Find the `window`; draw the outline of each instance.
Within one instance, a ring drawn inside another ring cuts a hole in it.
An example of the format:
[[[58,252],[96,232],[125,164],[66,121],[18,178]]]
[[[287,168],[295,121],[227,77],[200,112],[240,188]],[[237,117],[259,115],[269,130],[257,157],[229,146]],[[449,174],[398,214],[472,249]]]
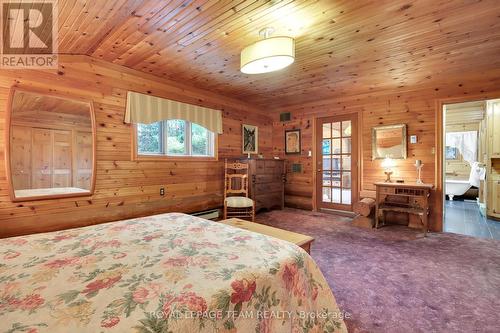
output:
[[[158,122],[150,124],[137,124],[137,151],[138,155],[161,155],[172,156],[215,157],[215,146],[214,133],[195,123],[183,120],[176,119]]]
[[[449,146],[446,146],[445,150],[446,160],[457,160],[459,159],[459,155],[458,148]]]

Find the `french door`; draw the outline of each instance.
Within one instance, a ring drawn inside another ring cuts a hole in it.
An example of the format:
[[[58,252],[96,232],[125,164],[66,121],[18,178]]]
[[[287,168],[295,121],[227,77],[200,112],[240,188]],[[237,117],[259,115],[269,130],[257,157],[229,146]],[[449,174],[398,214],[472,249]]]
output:
[[[316,197],[318,209],[330,209],[352,211],[352,205],[358,197],[358,157],[357,114],[344,115],[317,119],[316,126]]]

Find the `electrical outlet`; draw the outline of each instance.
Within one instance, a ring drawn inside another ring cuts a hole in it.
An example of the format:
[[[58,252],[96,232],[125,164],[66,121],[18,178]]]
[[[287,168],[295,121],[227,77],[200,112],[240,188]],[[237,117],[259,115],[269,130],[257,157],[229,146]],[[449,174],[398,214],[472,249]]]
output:
[[[417,142],[417,136],[415,135],[411,135],[410,138],[410,143],[412,144],[416,144]]]
[[[162,187],[160,189],[160,195],[163,196],[165,195],[165,189],[166,188]]]

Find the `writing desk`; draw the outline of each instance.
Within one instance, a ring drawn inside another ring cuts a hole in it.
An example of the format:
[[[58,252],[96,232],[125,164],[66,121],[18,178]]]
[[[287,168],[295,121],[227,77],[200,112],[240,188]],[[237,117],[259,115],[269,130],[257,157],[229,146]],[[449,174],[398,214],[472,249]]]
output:
[[[376,190],[376,202],[375,227],[378,228],[379,224],[380,214],[382,214],[382,222],[386,224],[386,212],[388,211],[411,214],[417,215],[419,217],[422,224],[424,235],[425,236],[428,230],[429,201],[430,193],[433,188],[433,184],[402,183],[384,182],[375,182]]]

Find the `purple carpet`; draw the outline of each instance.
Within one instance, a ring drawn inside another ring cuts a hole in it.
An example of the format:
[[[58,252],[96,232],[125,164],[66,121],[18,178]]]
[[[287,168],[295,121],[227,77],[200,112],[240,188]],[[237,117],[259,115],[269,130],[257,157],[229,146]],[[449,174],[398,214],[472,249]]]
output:
[[[433,233],[422,239],[421,232],[400,226],[385,227],[378,230],[370,230],[351,226],[349,218],[334,215],[291,209],[272,211],[257,215],[257,221],[266,224],[315,237],[311,254],[318,264],[329,283],[342,310],[350,314],[351,318],[345,320],[350,332],[500,332],[500,241],[475,238],[455,234]]]

